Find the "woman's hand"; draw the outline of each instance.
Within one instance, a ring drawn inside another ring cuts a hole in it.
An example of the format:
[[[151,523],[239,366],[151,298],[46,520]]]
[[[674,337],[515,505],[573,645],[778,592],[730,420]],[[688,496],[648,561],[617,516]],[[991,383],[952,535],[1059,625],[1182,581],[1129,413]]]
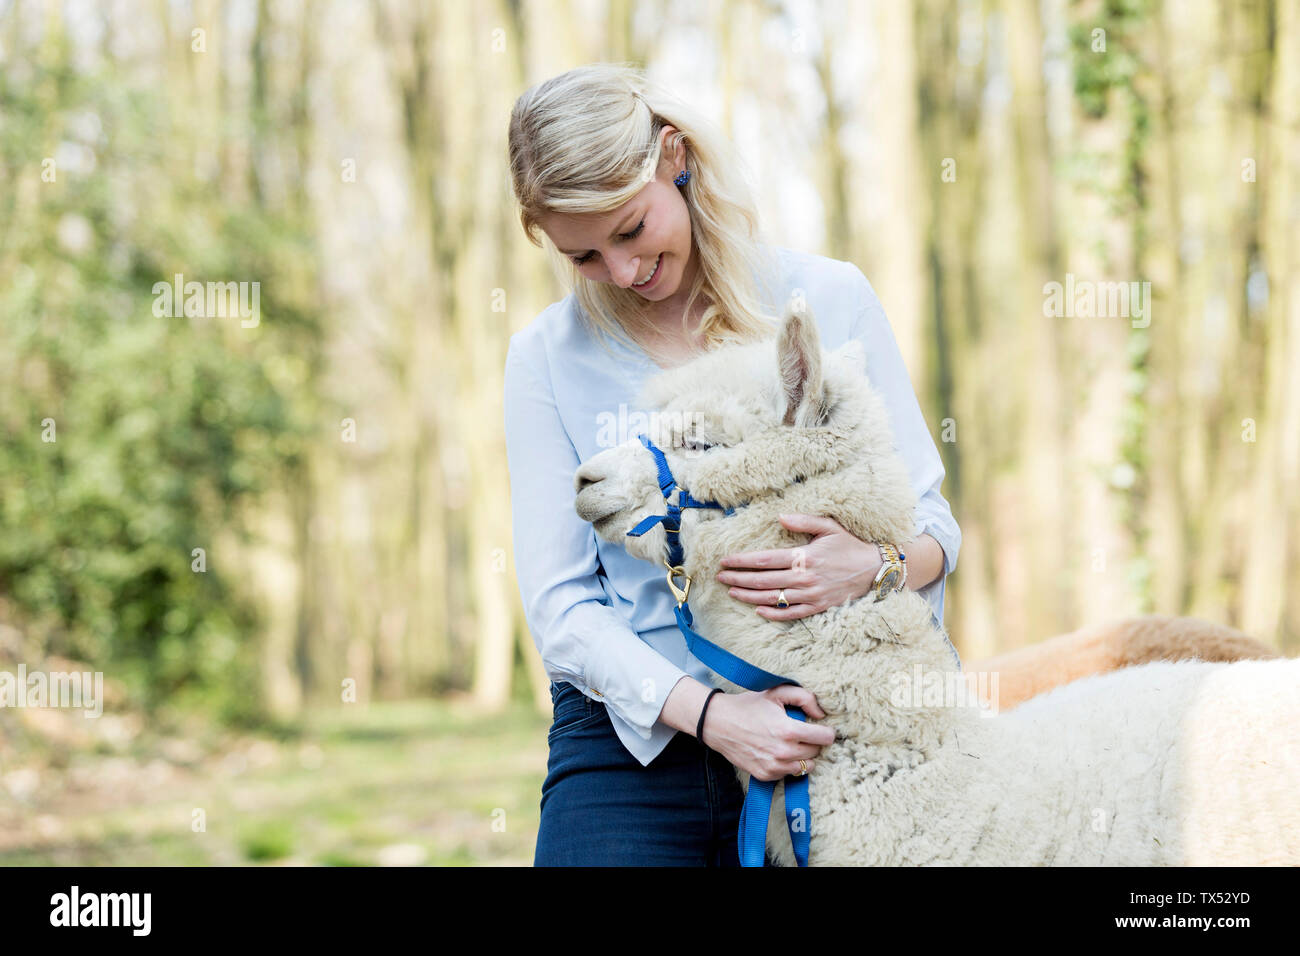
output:
[[[831,517],[800,514],[780,516],[781,524],[788,530],[813,534],[814,538],[805,545],[793,548],[733,554],[722,557],[718,581],[731,586],[729,594],[738,600],[756,605],[758,615],[770,620],[791,620],[815,614],[832,606],[844,604],[866,594],[883,562],[877,545],[862,542]],[[780,588],[784,589],[789,608],[776,608]]]
[[[706,746],[720,753],[734,766],[760,781],[778,780],[787,775],[800,773],[800,758],[804,761],[808,773],[812,774],[814,761],[822,748],[835,740],[835,731],[831,727],[800,721],[787,715],[783,706],[787,704],[801,707],[810,720],[825,718],[825,714],[810,691],[792,684],[784,684],[762,692],[747,691],[735,694],[718,694],[706,711],[702,737]]]

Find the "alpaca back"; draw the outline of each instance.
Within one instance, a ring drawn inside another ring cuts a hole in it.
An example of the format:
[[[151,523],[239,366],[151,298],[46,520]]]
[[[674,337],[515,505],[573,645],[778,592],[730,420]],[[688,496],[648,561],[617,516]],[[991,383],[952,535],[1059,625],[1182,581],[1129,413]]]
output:
[[[1186,784],[1183,835],[1189,865],[1300,865],[1300,680],[1300,660],[1248,660],[1225,665],[1203,665],[1209,672],[1180,730],[1178,763]]]
[[[999,717],[1051,765],[1044,752],[1058,747],[1069,759],[1057,764],[1069,774],[1051,787],[1070,801],[1069,811],[1086,813],[1090,826],[1108,836],[1105,863],[1171,862],[1183,865],[1300,864],[1300,750],[1294,729],[1300,720],[1300,660],[1250,660],[1224,664],[1198,661],[1158,662],[1088,677],[1052,690]]]

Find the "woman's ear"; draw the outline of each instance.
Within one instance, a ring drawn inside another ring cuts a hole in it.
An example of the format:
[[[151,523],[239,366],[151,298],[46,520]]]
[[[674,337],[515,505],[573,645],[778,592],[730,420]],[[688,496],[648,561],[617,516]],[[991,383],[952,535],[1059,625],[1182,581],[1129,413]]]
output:
[[[680,131],[669,124],[665,124],[660,130],[660,167],[666,171],[666,178],[670,181],[676,176],[676,172],[684,161],[685,157],[685,139],[679,139],[674,146],[672,138]]]

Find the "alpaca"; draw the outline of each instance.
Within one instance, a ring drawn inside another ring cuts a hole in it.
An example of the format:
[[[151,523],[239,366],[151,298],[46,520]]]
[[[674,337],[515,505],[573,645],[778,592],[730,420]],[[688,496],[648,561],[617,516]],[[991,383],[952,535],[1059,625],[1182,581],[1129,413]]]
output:
[[[997,681],[985,680],[983,686],[997,693],[995,701],[990,693],[983,698],[991,705],[1008,711],[1030,698],[1083,677],[1156,661],[1194,659],[1208,661],[1231,661],[1249,659],[1275,659],[1283,656],[1272,648],[1235,629],[1192,617],[1160,615],[1144,615],[1107,622],[1059,635],[1035,644],[963,666],[964,674],[997,674]]]
[[[794,680],[815,694],[837,739],[823,749],[810,779],[810,864],[815,865],[1199,865],[1300,863],[1300,754],[1294,729],[1300,719],[1300,663],[1296,661],[1160,662],[1079,680],[997,715],[969,694],[926,601],[912,589],[859,599],[792,622],[764,620],[713,578],[722,556],[735,552],[800,546],[809,536],[785,530],[777,519],[783,511],[829,515],[862,540],[906,544],[912,539],[915,496],[892,442],[887,409],[867,380],[861,342],[824,354],[807,308],[787,309],[775,339],[720,348],[648,379],[638,401],[653,410],[650,438],[665,451],[680,488],[734,510],[687,509],[680,530],[696,628],[710,640],[759,667]],[[602,536],[646,560],[665,564],[665,535],[661,524],[638,538],[625,535],[642,517],[665,511],[652,457],[635,438],[592,457],[575,472],[576,511]],[[768,829],[768,855],[779,865],[795,865],[784,820],[783,788],[777,788]],[[728,692],[739,689],[719,676],[714,682]]]

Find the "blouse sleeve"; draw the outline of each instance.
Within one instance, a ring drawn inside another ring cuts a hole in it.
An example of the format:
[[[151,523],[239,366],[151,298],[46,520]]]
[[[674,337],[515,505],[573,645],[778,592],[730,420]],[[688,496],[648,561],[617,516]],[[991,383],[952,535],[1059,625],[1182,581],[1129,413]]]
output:
[[[881,394],[889,410],[895,446],[905,460],[917,500],[915,534],[928,533],[940,543],[944,556],[943,568],[936,580],[918,591],[930,604],[937,627],[943,627],[945,579],[955,568],[961,543],[960,530],[940,489],[946,473],[940,456],[920,408],[907,370],[883,307],[866,277],[854,266],[859,289],[858,309],[852,336],[862,340],[867,358],[867,373],[872,384]]]
[[[622,614],[610,606],[603,587],[594,529],[575,512],[573,476],[581,461],[558,412],[548,374],[528,360],[512,337],[506,360],[504,382],[505,433],[511,490],[512,536],[516,573],[528,625],[550,679],[570,683],[592,699],[601,700],[647,740],[670,690],[686,673],[641,639]]]

